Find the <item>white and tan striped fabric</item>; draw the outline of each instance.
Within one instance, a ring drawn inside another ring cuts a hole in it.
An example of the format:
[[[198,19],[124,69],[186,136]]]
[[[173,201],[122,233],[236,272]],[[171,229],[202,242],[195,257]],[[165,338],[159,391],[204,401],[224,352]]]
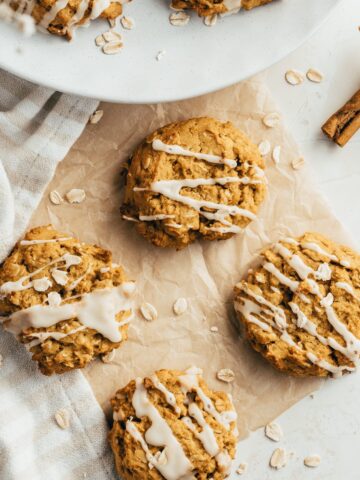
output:
[[[94,396],[88,383],[81,372],[74,372],[61,376],[45,377],[40,374],[24,348],[16,342],[14,337],[0,329],[0,353],[2,357],[0,369],[0,480],[111,480],[115,478],[112,459],[107,443],[107,427],[104,415]],[[0,71],[0,263],[26,228],[27,224],[58,164],[81,133],[90,115],[97,106],[97,102],[57,93],[45,88],[38,87]],[[64,409],[69,413],[70,423],[69,428],[61,429],[56,422],[54,416],[59,409]]]

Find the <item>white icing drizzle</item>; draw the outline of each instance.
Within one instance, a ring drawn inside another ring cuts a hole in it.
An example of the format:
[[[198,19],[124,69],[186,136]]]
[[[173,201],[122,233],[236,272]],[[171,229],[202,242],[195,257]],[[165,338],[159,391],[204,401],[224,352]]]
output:
[[[327,257],[332,260],[336,262],[340,262],[339,261],[338,257],[325,250],[316,243],[312,242],[305,242],[300,245],[305,249],[311,250],[319,254]]]
[[[349,283],[345,282],[336,282],[335,285],[337,287],[344,290],[345,291],[355,298],[358,298],[355,293],[354,289],[353,288]]]
[[[182,385],[185,396],[187,392],[195,391],[197,395],[202,402],[205,411],[212,416],[215,420],[226,428],[226,430],[230,430],[230,423],[236,419],[236,415],[235,411],[233,419],[229,414],[229,412],[225,412],[219,413],[212,401],[205,393],[202,389],[199,384],[199,377],[202,373],[201,369],[193,367],[184,372],[184,374],[179,377],[180,384]]]
[[[75,318],[85,327],[94,329],[113,342],[120,342],[122,337],[119,327],[127,323],[131,320],[131,315],[121,322],[117,322],[116,315],[123,311],[133,311],[132,301],[124,294],[123,285],[107,289],[95,290],[89,293],[82,295],[80,301],[72,303],[64,303],[58,306],[42,305],[38,305],[13,313],[8,319],[5,329],[17,335],[27,328],[46,328],[63,321]]]
[[[77,328],[72,330],[67,333],[59,332],[33,332],[28,336],[35,337],[32,341],[24,345],[29,350],[33,347],[38,345],[42,343],[49,338],[51,338],[55,340],[59,340],[69,336],[85,329],[87,327],[83,326],[81,326]]]
[[[148,417],[151,422],[151,425],[144,435],[146,441],[142,442],[139,440],[147,456],[149,452],[148,444],[158,447],[164,447],[166,450],[166,455],[167,461],[161,464],[155,460],[153,463],[154,458],[149,460],[154,466],[163,476],[167,480],[177,480],[185,476],[189,476],[193,469],[192,465],[185,453],[180,443],[177,439],[166,421],[161,415],[155,406],[151,403],[142,379],[137,378],[136,381],[136,388],[132,398],[132,403],[137,417]],[[129,433],[132,434],[131,430]]]
[[[175,180],[162,180],[153,182],[148,188],[135,187],[133,191],[144,191],[149,190],[163,195],[170,199],[184,204],[194,209],[207,219],[222,222],[226,227],[230,224],[226,218],[227,215],[234,216],[239,215],[254,220],[257,216],[248,210],[239,207],[235,205],[229,205],[203,200],[196,199],[189,196],[183,195],[180,192],[182,188],[196,188],[205,185],[224,185],[228,183],[241,183],[246,184],[263,183],[260,181],[252,180],[247,177],[240,178],[236,177],[221,177],[219,178],[211,178],[207,179],[203,178]],[[214,209],[216,212],[208,212],[201,209],[206,208]]]
[[[294,292],[298,289],[299,285],[299,282],[291,279],[278,270],[275,266],[275,265],[270,262],[266,262],[265,264],[264,262],[263,268],[276,277],[279,281],[281,283],[287,286],[290,290]]]
[[[83,260],[79,256],[68,254],[64,254],[64,255],[50,262],[42,267],[27,275],[22,277],[15,281],[10,281],[5,283],[0,286],[0,293],[7,295],[14,292],[21,291],[34,287],[34,281],[30,281],[26,284],[23,283],[31,279],[31,278],[50,266],[54,265],[61,262],[65,262],[65,267],[67,270],[70,266],[79,264]]]
[[[60,237],[62,238],[50,239],[41,239],[27,240],[23,240],[19,242],[20,246],[28,246],[42,244],[52,243],[63,242],[71,240],[73,240],[73,238],[71,237]]]
[[[182,413],[180,408],[177,404],[175,396],[172,392],[167,389],[163,383],[162,384],[156,374],[150,377],[150,378],[156,388],[162,393],[163,393],[167,403],[171,406],[172,406],[176,413],[178,414]]]
[[[142,221],[154,221],[159,220],[170,219],[175,218],[175,215],[160,214],[157,214],[153,215],[139,215],[139,220]]]
[[[210,163],[219,164],[223,164],[227,165],[232,168],[235,168],[237,165],[237,161],[233,159],[228,159],[218,155],[208,154],[200,152],[194,152],[186,149],[178,145],[170,145],[166,144],[159,139],[154,139],[152,143],[152,148],[157,151],[160,151],[171,154],[184,156],[193,157],[200,160],[204,160]]]

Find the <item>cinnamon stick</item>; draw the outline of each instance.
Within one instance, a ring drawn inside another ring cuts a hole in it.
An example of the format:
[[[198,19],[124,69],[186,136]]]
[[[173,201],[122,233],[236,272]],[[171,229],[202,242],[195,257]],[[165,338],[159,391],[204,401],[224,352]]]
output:
[[[360,127],[360,90],[358,90],[349,101],[328,119],[322,127],[322,130],[329,138],[342,147],[347,143]]]

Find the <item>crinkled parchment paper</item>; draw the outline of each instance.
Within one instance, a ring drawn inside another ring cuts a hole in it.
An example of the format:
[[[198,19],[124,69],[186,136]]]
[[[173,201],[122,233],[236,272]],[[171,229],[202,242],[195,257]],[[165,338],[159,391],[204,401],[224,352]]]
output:
[[[300,156],[297,146],[281,124],[273,129],[263,126],[261,119],[267,113],[277,110],[263,82],[258,78],[213,94],[177,103],[158,105],[121,105],[103,104],[104,116],[98,125],[88,125],[83,134],[59,167],[48,191],[55,189],[63,194],[72,188],[85,188],[87,196],[86,201],[79,205],[52,205],[46,194],[32,221],[32,225],[51,223],[61,230],[71,232],[87,242],[94,242],[113,250],[114,260],[124,265],[130,278],[137,281],[138,305],[145,300],[157,308],[160,317],[155,321],[147,322],[138,315],[129,328],[129,340],[117,351],[115,359],[110,365],[97,360],[84,371],[99,401],[108,414],[109,408],[108,401],[115,391],[136,376],[144,376],[159,368],[185,368],[194,364],[203,368],[205,377],[212,387],[225,389],[232,392],[239,417],[240,430],[243,435],[271,420],[319,385],[318,379],[295,379],[275,371],[241,339],[234,325],[234,313],[232,305],[232,288],[253,262],[258,261],[258,254],[263,247],[285,235],[298,235],[307,230],[316,230],[338,241],[350,243],[348,236],[312,183],[307,166],[296,172],[291,166],[292,161]],[[235,125],[247,133],[255,143],[268,138],[272,145],[282,145],[281,162],[275,166],[270,154],[266,157],[269,192],[256,221],[252,222],[244,233],[222,242],[198,242],[181,251],[165,250],[154,247],[136,234],[132,223],[123,221],[118,213],[121,200],[120,176],[121,166],[142,139],[155,129],[170,122],[203,115],[234,121]],[[222,368],[232,368],[236,374],[236,380],[230,385],[216,381],[216,372]],[[189,303],[189,310],[181,316],[174,316],[172,305],[180,297],[185,297]],[[210,332],[210,326],[218,326],[218,333]]]

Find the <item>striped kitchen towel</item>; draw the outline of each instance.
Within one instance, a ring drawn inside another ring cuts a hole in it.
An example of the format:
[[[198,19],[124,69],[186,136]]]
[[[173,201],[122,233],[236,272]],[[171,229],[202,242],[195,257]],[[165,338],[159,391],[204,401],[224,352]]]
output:
[[[46,377],[40,374],[23,346],[19,345],[12,336],[0,329],[0,480],[7,480],[84,480],[114,480],[113,464],[107,443],[107,428],[105,416],[96,400],[86,379],[79,371],[60,376]],[[28,222],[56,168],[83,130],[91,113],[95,110],[98,102],[55,92],[26,82],[0,70],[0,262],[2,261],[25,230]]]

